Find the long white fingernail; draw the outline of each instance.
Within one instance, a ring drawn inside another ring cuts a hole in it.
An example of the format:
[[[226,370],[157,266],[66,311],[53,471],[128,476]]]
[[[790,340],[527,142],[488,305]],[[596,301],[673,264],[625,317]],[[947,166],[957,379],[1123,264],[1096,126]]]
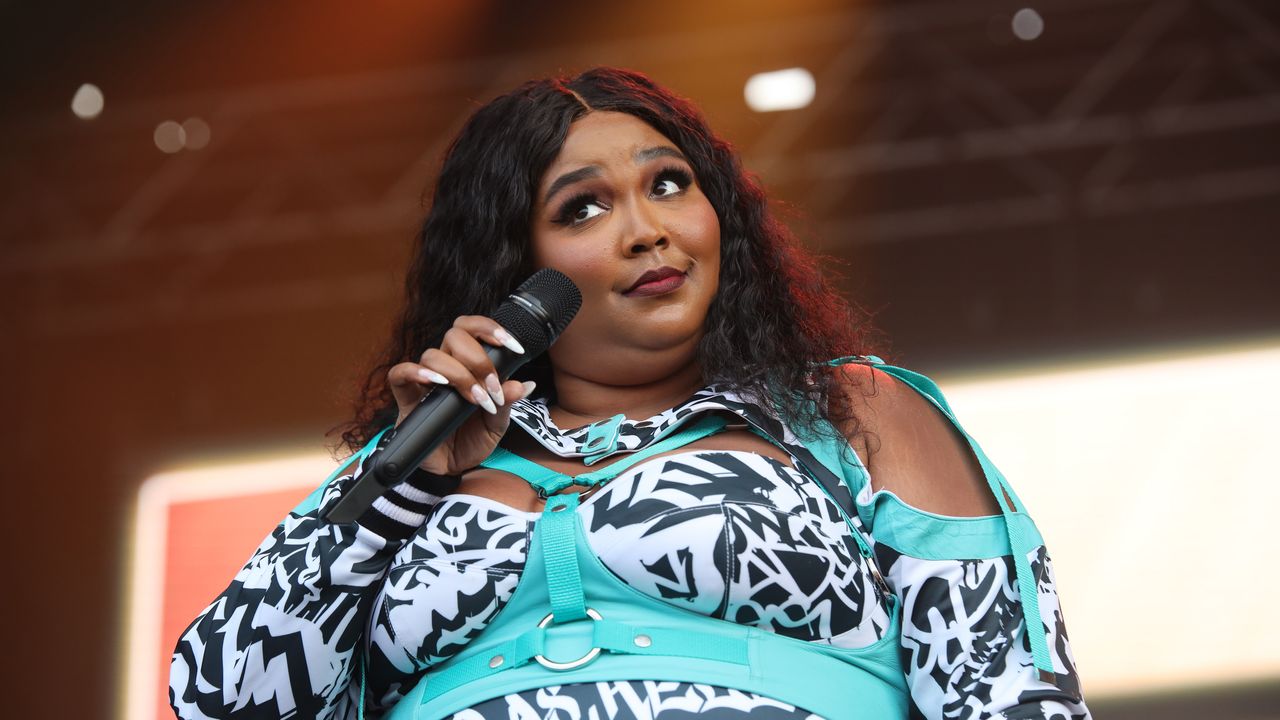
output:
[[[419,368],[418,373],[419,377],[423,379],[437,384],[446,385],[450,384],[447,378],[440,374],[425,368]]]
[[[521,344],[511,335],[505,329],[499,328],[494,333],[494,337],[498,339],[501,344],[507,348],[518,354],[524,354],[525,350]]]
[[[536,383],[533,381],[526,381],[522,383],[523,387],[523,391],[522,400],[530,397],[536,387]]]
[[[475,402],[487,412],[496,415],[497,411],[492,399],[482,387],[478,384],[474,384],[471,388],[470,392]]]
[[[501,387],[501,384],[496,375],[491,373],[485,379],[485,385],[489,395],[497,406],[501,406],[506,404],[504,394]]]

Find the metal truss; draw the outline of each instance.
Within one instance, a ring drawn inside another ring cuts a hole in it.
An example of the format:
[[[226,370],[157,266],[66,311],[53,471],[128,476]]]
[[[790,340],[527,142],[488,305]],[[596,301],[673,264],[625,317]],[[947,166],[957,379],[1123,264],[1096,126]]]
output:
[[[1243,0],[1186,1],[1165,0],[1144,3],[1040,4],[1052,34],[1066,27],[1085,28],[1110,14],[1123,15],[1126,26],[1108,44],[1079,59],[1080,51],[1031,55],[1032,66],[1016,70],[981,64],[949,45],[955,34],[920,28],[909,13],[892,20],[897,31],[880,41],[917,61],[922,70],[887,87],[881,109],[848,144],[795,154],[793,147],[768,147],[772,182],[805,186],[808,211],[825,219],[827,235],[862,244],[905,238],[955,237],[996,227],[1050,225],[1072,218],[1106,217],[1280,196],[1280,74],[1280,24]],[[882,174],[928,174],[947,165],[964,165],[1017,180],[1023,191],[958,203],[937,203],[843,218],[831,207],[854,185],[873,188]],[[1223,137],[1244,133],[1264,144],[1247,164],[1237,157],[1165,167],[1158,177],[1131,180],[1125,176],[1142,160],[1145,146],[1209,146]],[[857,83],[860,65],[837,61],[821,86]],[[1053,159],[1065,155],[1088,159],[1084,166],[1065,171]],[[902,137],[915,121],[929,113],[927,133]],[[1062,78],[1062,66],[1079,70]],[[1188,36],[1189,22],[1200,31]]]
[[[157,280],[10,320],[47,334],[82,334],[302,306],[386,302],[398,289],[378,262],[343,264],[252,283],[219,279],[228,266],[269,254],[315,252],[353,243],[403,245],[420,216],[422,191],[447,142],[474,104],[531,76],[600,63],[634,66],[679,85],[681,68],[698,67],[707,86],[733,84],[787,60],[815,69],[819,91],[815,105],[800,111],[749,117],[733,135],[750,167],[818,222],[827,253],[901,239],[938,243],[998,228],[1050,228],[1070,219],[1101,219],[1198,206],[1225,206],[1280,194],[1280,26],[1261,0],[1046,0],[1035,5],[1048,24],[1043,38],[1027,43],[1011,38],[1001,24],[1015,7],[1007,2],[899,2],[789,18],[782,22],[664,33],[605,44],[513,53],[448,65],[336,78],[113,107],[88,131],[61,118],[29,118],[9,125],[4,134],[18,145],[0,201],[0,276],[13,294],[58,298],[87,274],[159,274]],[[208,149],[165,156],[144,145],[157,121],[199,111],[214,130]],[[694,96],[713,121],[747,115],[735,90]],[[954,187],[894,195],[891,202],[857,200],[880,187],[921,186],[958,175],[968,179]],[[1256,144],[1257,151],[1169,159],[1189,146]],[[79,172],[67,173],[67,147],[80,143]],[[1158,172],[1146,170],[1153,154],[1161,156]]]

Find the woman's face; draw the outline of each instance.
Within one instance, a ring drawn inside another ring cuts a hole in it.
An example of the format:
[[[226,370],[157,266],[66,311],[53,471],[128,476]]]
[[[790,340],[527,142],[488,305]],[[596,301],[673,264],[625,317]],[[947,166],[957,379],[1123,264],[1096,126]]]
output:
[[[692,167],[673,142],[638,118],[620,112],[592,112],[572,123],[563,146],[541,180],[531,219],[532,254],[536,268],[552,267],[568,275],[583,292],[583,308],[550,351],[553,365],[583,378],[616,384],[637,384],[656,380],[655,373],[676,371],[680,364],[692,362],[719,279],[720,228],[716,212],[695,181]]]

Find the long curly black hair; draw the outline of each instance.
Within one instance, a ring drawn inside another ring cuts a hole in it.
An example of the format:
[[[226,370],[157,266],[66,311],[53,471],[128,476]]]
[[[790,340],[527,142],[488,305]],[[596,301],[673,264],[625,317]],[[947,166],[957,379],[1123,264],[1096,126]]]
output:
[[[719,290],[710,307],[698,354],[705,381],[721,383],[757,398],[779,397],[786,417],[806,428],[822,431],[825,419],[857,432],[858,424],[844,393],[835,392],[834,375],[814,368],[840,355],[861,354],[873,331],[869,315],[846,302],[817,269],[815,259],[797,244],[789,230],[771,215],[762,186],[743,169],[731,145],[714,134],[695,106],[635,71],[600,66],[575,76],[530,81],[482,106],[472,115],[447,151],[407,276],[403,307],[387,345],[361,387],[354,419],[342,428],[341,444],[354,451],[397,418],[397,407],[385,378],[390,367],[439,345],[457,315],[488,314],[531,273],[530,220],[539,181],[565,141],[571,123],[592,111],[618,111],[638,117],[672,141],[691,162],[699,185],[718,215],[721,233]],[[526,365],[515,378],[537,380],[539,394],[555,396],[546,355]]]

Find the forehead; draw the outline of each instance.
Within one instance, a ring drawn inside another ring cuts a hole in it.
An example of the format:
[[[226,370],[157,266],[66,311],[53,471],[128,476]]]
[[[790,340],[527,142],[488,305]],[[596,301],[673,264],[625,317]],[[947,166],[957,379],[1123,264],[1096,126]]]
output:
[[[629,114],[609,111],[596,111],[587,114],[571,124],[563,146],[544,176],[544,182],[559,171],[568,170],[588,165],[604,165],[621,162],[631,163],[636,151],[657,146],[677,147],[673,142],[643,121]]]

